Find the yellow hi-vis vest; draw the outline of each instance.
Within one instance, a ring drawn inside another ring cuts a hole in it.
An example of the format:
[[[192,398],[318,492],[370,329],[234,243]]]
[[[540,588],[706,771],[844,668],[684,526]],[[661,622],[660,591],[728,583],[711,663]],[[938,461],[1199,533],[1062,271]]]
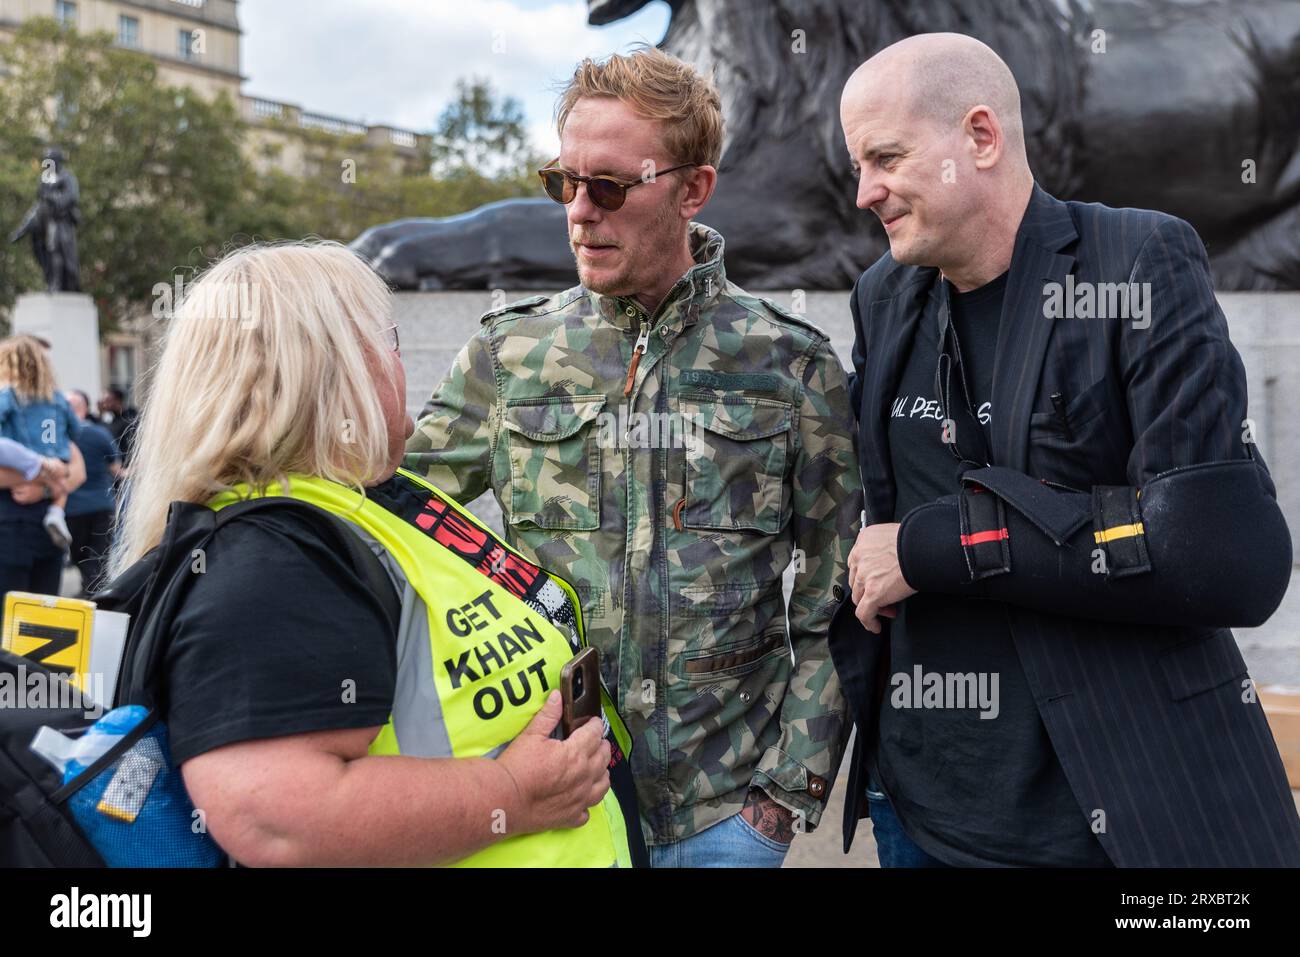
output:
[[[403,598],[402,634],[425,640],[400,642],[393,714],[370,746],[370,754],[466,758],[498,755],[532,719],[550,691],[559,687],[561,668],[575,654],[568,638],[542,614],[415,526],[340,483],[293,474],[284,490],[274,483],[264,494],[285,495],[312,504],[354,524],[389,553],[422,603],[413,601],[409,588]],[[525,867],[632,866],[625,821],[612,787],[581,827],[505,837],[454,866]],[[630,737],[602,688],[605,716],[624,755],[630,754]],[[401,469],[401,476],[440,496],[448,505],[491,536],[486,526],[418,476]],[[207,503],[215,510],[251,496],[246,486],[238,486]],[[570,584],[551,576],[573,602],[581,645],[586,646],[579,599]],[[482,825],[509,836],[512,824],[499,814]],[[413,610],[423,604],[427,616],[409,631]]]

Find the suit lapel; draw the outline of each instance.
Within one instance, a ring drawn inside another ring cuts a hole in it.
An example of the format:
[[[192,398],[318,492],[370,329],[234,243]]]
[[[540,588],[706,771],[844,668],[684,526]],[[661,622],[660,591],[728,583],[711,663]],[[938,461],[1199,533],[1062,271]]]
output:
[[[1078,238],[1066,204],[1055,199],[1035,185],[1016,239],[999,325],[993,383],[993,464],[1023,471],[1027,469],[1029,423],[1054,322],[1044,314],[1044,285],[1049,282],[1064,283],[1075,262],[1074,256],[1057,252]]]

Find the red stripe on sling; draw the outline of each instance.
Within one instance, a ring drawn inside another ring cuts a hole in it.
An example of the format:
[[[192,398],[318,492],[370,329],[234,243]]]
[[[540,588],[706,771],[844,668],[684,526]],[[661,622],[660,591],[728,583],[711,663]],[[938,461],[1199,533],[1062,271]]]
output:
[[[962,546],[973,546],[983,543],[1009,539],[1008,529],[1004,527],[1000,529],[981,532],[968,535],[962,535],[960,538]]]

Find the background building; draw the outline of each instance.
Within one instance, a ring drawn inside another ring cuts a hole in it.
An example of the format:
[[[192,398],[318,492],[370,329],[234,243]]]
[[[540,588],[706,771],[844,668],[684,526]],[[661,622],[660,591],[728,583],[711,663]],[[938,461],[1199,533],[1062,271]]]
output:
[[[51,17],[73,31],[109,33],[119,47],[138,51],[155,62],[162,84],[190,89],[211,100],[224,95],[234,103],[245,125],[242,147],[254,169],[262,175],[276,172],[299,178],[318,176],[326,169],[339,170],[339,156],[368,157],[368,168],[388,169],[393,175],[414,175],[428,169],[431,137],[427,134],[306,111],[301,106],[243,94],[241,39],[237,0],[0,0],[0,83],[7,74],[3,49],[26,20]],[[151,328],[147,316],[130,317],[102,336],[102,381],[132,392],[143,369]]]
[[[430,136],[388,126],[368,125],[323,114],[305,111],[297,105],[261,98],[240,95],[240,114],[248,126],[245,138],[245,149],[255,169],[262,173],[275,170],[298,176],[316,175],[323,163],[337,168],[340,147],[378,153],[391,157],[391,173],[410,175],[427,166]]]
[[[425,161],[430,141],[429,135],[382,125],[370,125],[325,114],[306,112],[299,106],[244,94],[237,0],[0,0],[0,43],[5,42],[26,19],[50,16],[74,30],[110,32],[121,47],[137,50],[155,61],[164,84],[188,87],[211,99],[224,93],[236,104],[248,128],[244,143],[250,159],[260,172],[275,170],[296,176],[315,173],[322,145],[344,139],[348,149],[381,150],[392,157],[395,172],[416,172]],[[0,45],[0,77],[3,73],[3,49]]]
[[[103,31],[111,33],[121,47],[139,50],[158,63],[160,77],[166,84],[190,87],[211,98],[224,91],[237,102],[244,77],[240,74],[240,35],[235,0],[0,0],[0,40],[5,40],[23,22],[34,17],[52,17],[70,28],[86,32]]]

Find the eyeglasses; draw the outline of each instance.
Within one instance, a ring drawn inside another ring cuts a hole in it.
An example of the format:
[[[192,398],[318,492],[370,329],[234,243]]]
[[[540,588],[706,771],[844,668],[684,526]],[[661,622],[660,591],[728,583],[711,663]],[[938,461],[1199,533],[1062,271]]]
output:
[[[629,182],[624,182],[608,175],[583,176],[554,165],[550,165],[538,171],[546,194],[557,203],[568,206],[576,197],[578,184],[586,184],[589,198],[596,206],[608,211],[617,211],[625,203],[627,190],[654,179],[640,179]],[[685,163],[654,173],[655,178],[689,167],[699,165],[694,163]]]
[[[400,355],[400,345],[397,325],[394,324],[383,330],[385,341],[392,352]]]

